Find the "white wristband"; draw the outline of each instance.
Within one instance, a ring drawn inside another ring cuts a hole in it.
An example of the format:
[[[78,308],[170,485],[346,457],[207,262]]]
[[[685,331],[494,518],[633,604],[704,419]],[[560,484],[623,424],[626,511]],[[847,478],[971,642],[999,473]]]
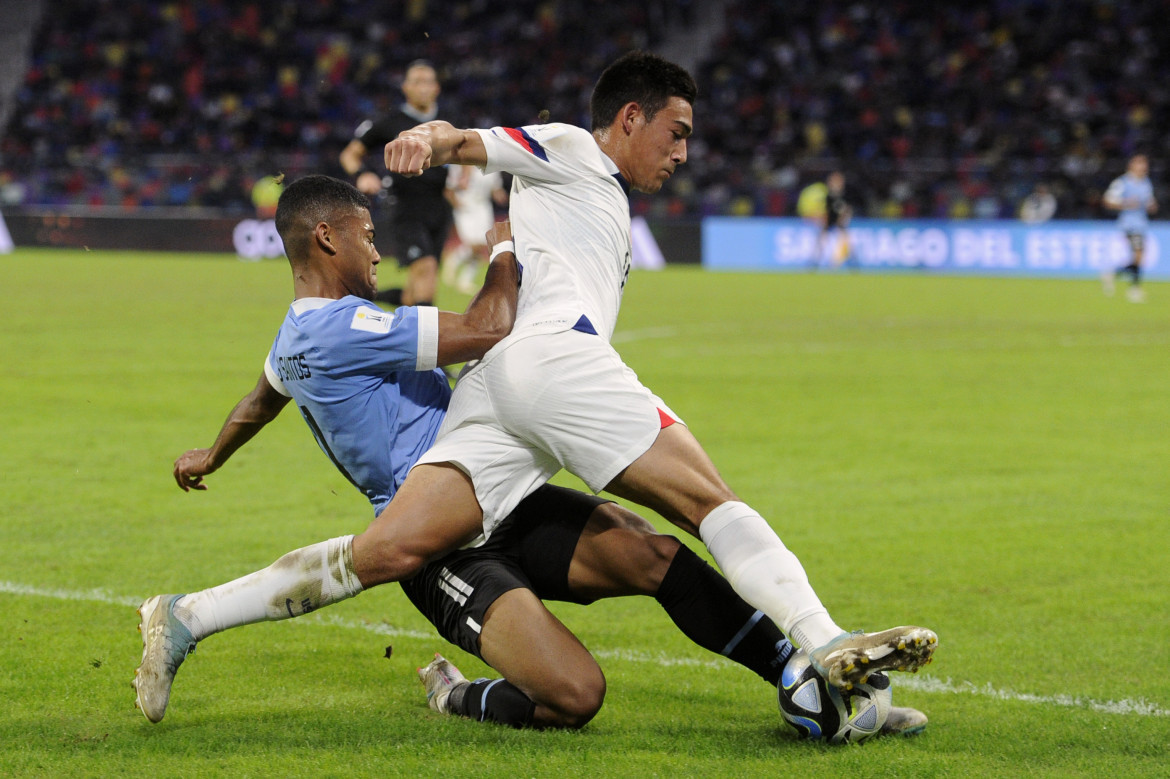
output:
[[[515,246],[513,240],[506,240],[495,244],[492,248],[489,261],[494,261],[499,254],[506,252],[515,254]]]

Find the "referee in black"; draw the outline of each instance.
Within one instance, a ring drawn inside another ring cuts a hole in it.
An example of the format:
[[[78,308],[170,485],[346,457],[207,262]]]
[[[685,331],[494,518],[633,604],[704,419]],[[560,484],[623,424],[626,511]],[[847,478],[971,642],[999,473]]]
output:
[[[436,293],[439,261],[451,223],[451,207],[445,197],[447,170],[444,165],[427,169],[422,175],[409,177],[389,173],[390,244],[400,266],[408,270],[405,287],[380,290],[374,299],[395,306],[433,305]],[[365,164],[367,154],[378,154],[380,167],[383,147],[401,132],[439,117],[437,103],[440,87],[435,69],[428,61],[416,60],[407,66],[402,85],[405,101],[399,108],[376,120],[367,120],[361,123],[340,156],[340,164],[351,175],[356,177],[356,187],[373,200],[383,191],[383,177]]]

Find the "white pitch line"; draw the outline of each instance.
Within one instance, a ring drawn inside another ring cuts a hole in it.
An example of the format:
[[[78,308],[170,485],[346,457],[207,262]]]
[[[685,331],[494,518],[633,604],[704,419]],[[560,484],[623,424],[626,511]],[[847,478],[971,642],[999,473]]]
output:
[[[971,682],[954,683],[949,679],[944,680],[931,677],[899,676],[895,686],[899,689],[908,689],[930,693],[967,694],[1008,701],[1050,705],[1074,708],[1085,708],[1111,714],[1159,717],[1170,717],[1170,710],[1161,708],[1154,704],[1140,699],[1134,700],[1129,699],[1102,701],[1070,695],[1042,696],[994,688],[991,684],[977,685]]]
[[[1006,701],[1092,710],[1110,714],[1170,718],[1170,710],[1141,699],[1127,699],[1103,701],[1072,695],[1043,696],[995,688],[989,683],[983,685],[925,676],[899,675],[896,687],[927,693],[980,696]],[[62,600],[103,603],[120,606],[136,607],[142,602],[142,598],[113,595],[102,589],[79,591],[37,587],[0,580],[0,593]],[[591,652],[598,658],[635,663],[681,667],[694,667],[723,670],[738,666],[722,657],[704,660],[626,649],[603,649]],[[440,639],[435,633],[396,628],[386,623],[371,623],[312,613],[296,620],[297,624],[318,624],[364,631],[378,635],[425,640]]]
[[[41,588],[4,581],[0,581],[0,593],[38,597],[45,597],[58,600],[64,600],[105,603],[114,605],[138,607],[145,599],[110,595],[108,591],[100,589],[84,591],[74,591],[51,588]]]

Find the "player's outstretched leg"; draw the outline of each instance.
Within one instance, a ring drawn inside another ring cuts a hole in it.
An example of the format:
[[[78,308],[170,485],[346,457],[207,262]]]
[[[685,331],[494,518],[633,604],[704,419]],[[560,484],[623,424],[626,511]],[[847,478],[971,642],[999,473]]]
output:
[[[183,660],[196,648],[196,641],[188,630],[174,615],[174,604],[182,595],[170,595],[157,595],[146,600],[138,609],[141,620],[138,627],[143,640],[143,653],[140,666],[136,669],[133,683],[136,690],[136,705],[151,722],[158,723],[165,714],[174,677]]]
[[[428,706],[437,712],[444,714],[452,713],[448,705],[451,693],[459,686],[470,683],[456,667],[438,653],[436,653],[433,661],[426,666],[417,670],[418,676],[426,691]]]
[[[830,684],[849,690],[854,683],[864,683],[870,674],[881,671],[894,671],[915,672],[930,661],[938,643],[937,634],[923,627],[904,626],[876,633],[843,633],[824,645],[808,653],[813,666]]]

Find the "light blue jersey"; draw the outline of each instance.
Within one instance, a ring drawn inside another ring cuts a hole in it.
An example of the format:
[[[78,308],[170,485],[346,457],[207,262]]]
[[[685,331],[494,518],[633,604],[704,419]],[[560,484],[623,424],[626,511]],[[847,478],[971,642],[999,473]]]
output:
[[[401,307],[391,314],[360,298],[349,296],[341,299],[306,298],[293,301],[265,363],[265,374],[275,390],[295,401],[322,449],[349,480],[365,494],[379,514],[385,508],[417,459],[431,447],[446,411],[451,392],[445,373],[437,369],[438,311],[431,307]]]
[[[1106,201],[1124,204],[1118,215],[1117,224],[1124,232],[1145,232],[1148,228],[1148,208],[1154,197],[1152,185],[1148,177],[1137,177],[1127,173],[1113,180],[1105,194]]]

